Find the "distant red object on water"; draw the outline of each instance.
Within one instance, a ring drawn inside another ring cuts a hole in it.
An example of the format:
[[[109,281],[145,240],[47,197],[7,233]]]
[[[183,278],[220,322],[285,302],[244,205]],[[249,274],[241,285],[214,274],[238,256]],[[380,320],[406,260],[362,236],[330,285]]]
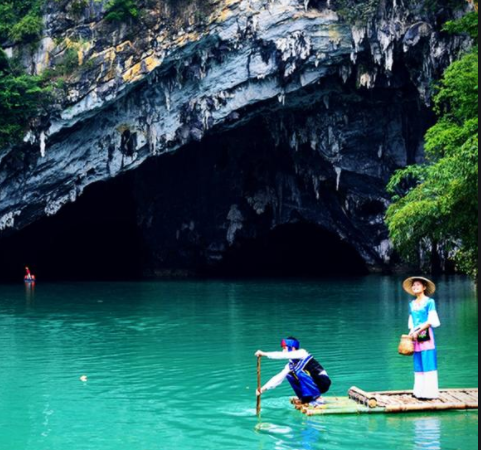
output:
[[[33,283],[37,280],[36,279],[35,275],[31,274],[30,268],[26,267],[25,266],[26,274],[24,278],[24,281],[28,283]]]

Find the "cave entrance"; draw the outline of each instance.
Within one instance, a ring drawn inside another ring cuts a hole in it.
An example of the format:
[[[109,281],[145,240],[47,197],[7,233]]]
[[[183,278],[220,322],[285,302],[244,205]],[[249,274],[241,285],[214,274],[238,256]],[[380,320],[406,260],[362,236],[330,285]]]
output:
[[[344,242],[336,235],[327,231],[316,225],[305,223],[298,223],[279,226],[265,236],[240,243],[233,249],[229,251],[224,260],[218,268],[218,273],[224,276],[235,277],[312,278],[322,278],[328,276],[359,276],[368,274],[368,269],[365,262],[356,250],[350,245]]]
[[[42,219],[9,237],[0,241],[0,281],[17,281],[23,277],[25,265],[29,265],[40,280],[124,280],[141,278],[142,272],[143,242],[136,223],[136,207],[132,195],[132,178],[127,175],[111,181],[96,184],[86,189],[85,193],[74,203],[66,205],[56,216]]]

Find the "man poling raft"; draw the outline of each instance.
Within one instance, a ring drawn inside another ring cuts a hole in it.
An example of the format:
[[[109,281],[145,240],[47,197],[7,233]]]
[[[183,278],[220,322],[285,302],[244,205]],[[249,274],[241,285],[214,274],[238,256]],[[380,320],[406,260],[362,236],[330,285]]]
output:
[[[264,357],[276,360],[289,360],[283,371],[273,377],[270,381],[257,391],[258,396],[281,385],[286,378],[302,403],[308,403],[314,407],[324,405],[322,395],[328,392],[331,385],[331,381],[327,373],[320,363],[313,358],[306,350],[300,348],[300,344],[298,340],[292,337],[290,337],[281,341],[283,352],[264,352],[260,350],[256,354],[257,358]]]

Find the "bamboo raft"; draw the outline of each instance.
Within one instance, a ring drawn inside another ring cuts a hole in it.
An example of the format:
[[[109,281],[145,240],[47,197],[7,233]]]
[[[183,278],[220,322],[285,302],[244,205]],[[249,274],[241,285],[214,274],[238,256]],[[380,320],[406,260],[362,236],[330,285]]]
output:
[[[435,400],[420,400],[414,397],[412,391],[366,392],[356,387],[352,387],[348,393],[348,397],[325,397],[325,405],[314,407],[301,403],[297,398],[290,400],[296,409],[309,416],[320,415],[351,414],[378,414],[435,411],[458,410],[478,410],[478,389],[445,389],[440,391],[440,397]]]

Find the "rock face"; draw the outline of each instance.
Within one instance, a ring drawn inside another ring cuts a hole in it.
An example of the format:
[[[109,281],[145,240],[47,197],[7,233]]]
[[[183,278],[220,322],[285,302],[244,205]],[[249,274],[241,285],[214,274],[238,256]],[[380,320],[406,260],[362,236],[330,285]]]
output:
[[[56,2],[46,14],[46,35],[37,53],[25,57],[25,64],[38,72],[61,60],[68,48],[75,48],[82,66],[68,81],[68,94],[61,105],[31,129],[23,147],[0,150],[0,237],[4,238],[46,216],[54,216],[68,203],[75,202],[87,187],[135,170],[139,225],[149,249],[145,267],[152,273],[172,268],[186,270],[219,265],[248,241],[265,237],[283,225],[309,224],[352,247],[370,269],[381,269],[390,265],[391,249],[382,220],[389,200],[384,188],[393,171],[423,158],[423,135],[433,119],[428,110],[431,83],[467,43],[461,38],[443,35],[439,28],[453,13],[439,4],[438,14],[423,11],[422,4],[413,0],[408,6],[393,0],[382,2],[373,16],[353,25],[340,18],[335,3],[291,0],[219,0],[200,7],[199,0],[187,1],[183,15],[168,3],[150,7],[139,23],[115,25],[102,20],[105,5],[93,1],[74,22],[69,2]]]
[[[142,226],[149,248],[158,250],[153,253],[154,267],[186,268],[182,262],[200,260],[201,265],[214,266],[223,260],[223,256],[251,240],[266,240],[273,229],[291,224],[314,224],[323,232],[327,232],[354,247],[367,265],[374,269],[389,265],[390,247],[383,219],[388,200],[385,187],[392,171],[422,155],[423,124],[429,123],[429,114],[419,102],[416,90],[386,88],[371,92],[362,92],[341,82],[324,88],[322,97],[315,101],[316,93],[307,91],[287,99],[284,105],[269,105],[261,116],[238,129],[207,137],[199,144],[191,144],[170,158],[161,158],[143,166],[136,174],[137,198]],[[322,250],[318,258],[327,256]]]

